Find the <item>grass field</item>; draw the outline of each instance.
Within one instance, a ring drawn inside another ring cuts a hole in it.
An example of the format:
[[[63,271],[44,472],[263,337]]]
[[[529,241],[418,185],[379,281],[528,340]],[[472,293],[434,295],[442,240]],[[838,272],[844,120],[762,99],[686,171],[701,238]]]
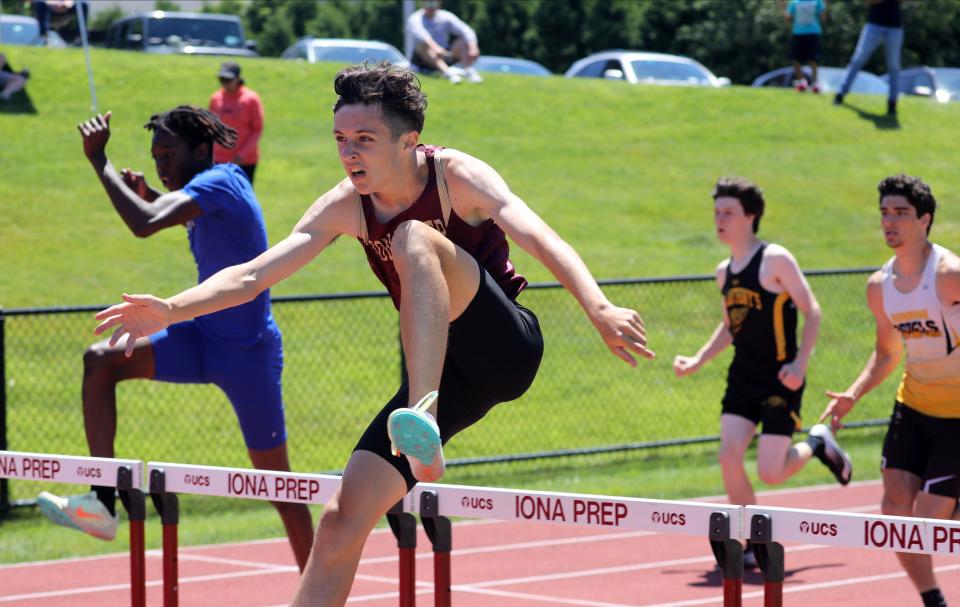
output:
[[[725,252],[712,233],[710,188],[720,174],[747,174],[765,187],[769,206],[760,235],[790,247],[805,268],[878,265],[888,256],[878,230],[875,184],[887,174],[903,171],[926,177],[942,205],[934,229],[935,240],[952,247],[960,232],[960,176],[956,171],[960,106],[904,99],[898,124],[881,117],[884,98],[851,98],[849,107],[833,108],[828,98],[738,87],[720,90],[632,87],[618,83],[493,77],[480,87],[455,87],[433,78],[423,81],[431,103],[423,140],[456,147],[485,159],[503,174],[514,190],[579,250],[598,278],[709,273]],[[75,125],[90,113],[82,55],[77,50],[4,49],[15,67],[31,67],[30,105],[0,106],[0,260],[5,270],[0,302],[5,307],[107,303],[125,291],[166,295],[191,285],[196,273],[182,232],[176,229],[139,241],[121,224],[84,159]],[[571,298],[556,291],[530,292],[523,300],[541,316],[548,347],[541,376],[528,395],[455,441],[451,457],[488,454],[495,438],[526,451],[715,433],[724,358],[683,383],[673,379],[669,367],[673,355],[695,351],[717,321],[716,293],[708,282],[656,288],[610,287],[611,299],[642,311],[659,359],[632,372],[605,351]],[[377,300],[358,304],[276,306],[276,316],[287,337],[285,387],[294,466],[303,470],[339,468],[366,419],[390,395],[397,376],[396,320],[387,301]],[[257,187],[272,241],[282,238],[312,200],[343,176],[330,133],[333,67],[261,59],[244,62],[244,76],[264,99],[267,115]],[[85,453],[79,406],[80,354],[91,338],[89,316],[7,320],[7,365],[12,449]],[[215,388],[137,383],[120,386],[121,420],[118,456],[222,465],[247,465],[229,408]],[[151,175],[148,134],[140,128],[151,114],[181,103],[205,104],[216,83],[217,58],[161,57],[97,50],[92,53],[101,110],[112,109],[114,135],[107,152],[116,165],[138,168]],[[455,471],[449,480],[586,491],[677,497],[721,492],[707,446],[701,455],[669,452],[554,464]],[[813,281],[826,315],[808,386],[807,421],[822,407],[822,390],[843,387],[858,371],[870,347],[870,317],[862,303],[863,276]],[[273,291],[275,295],[378,289],[357,244],[343,241]],[[105,546],[45,533],[34,516],[20,515],[0,533],[0,559],[85,552]],[[280,533],[270,509],[236,506],[229,538]],[[187,540],[227,539],[212,506],[190,503],[209,521]],[[858,418],[882,416],[889,407],[889,385],[857,409]],[[551,277],[524,253],[514,250],[515,264],[534,282]],[[858,446],[867,469],[877,461],[875,440]],[[821,470],[812,470],[796,482],[827,480]],[[35,488],[19,486],[16,495],[27,498]]]

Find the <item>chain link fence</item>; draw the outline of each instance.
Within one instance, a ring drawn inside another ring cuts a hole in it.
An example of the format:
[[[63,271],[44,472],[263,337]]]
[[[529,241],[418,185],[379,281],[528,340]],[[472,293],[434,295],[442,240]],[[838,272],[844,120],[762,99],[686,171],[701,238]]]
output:
[[[532,285],[519,299],[539,316],[547,348],[535,385],[519,400],[497,406],[482,423],[457,436],[445,452],[452,465],[479,464],[505,466],[518,459],[610,451],[715,440],[730,349],[690,378],[677,379],[671,371],[674,355],[696,353],[720,321],[720,297],[712,276],[666,278],[604,281],[602,287],[612,302],[641,311],[656,358],[632,368],[609,352],[573,298],[556,284]],[[291,464],[296,471],[312,472],[341,470],[362,430],[397,388],[401,372],[398,315],[384,293],[362,293],[334,296],[275,298],[273,311],[285,338],[284,394]],[[66,309],[6,310],[0,317],[5,368],[6,446],[10,450],[87,455],[81,408],[82,354],[93,339],[94,307]],[[230,404],[217,387],[128,380],[119,384],[116,457],[209,465],[249,467],[246,450]],[[803,415],[806,426],[815,421],[825,405],[824,389],[844,389],[859,373],[873,346],[873,319],[863,300],[867,269],[809,272],[808,277],[825,313],[809,374]],[[889,385],[875,391],[854,410],[850,419],[882,424],[889,412],[894,390]],[[10,501],[30,499],[43,487],[35,483],[10,483]]]

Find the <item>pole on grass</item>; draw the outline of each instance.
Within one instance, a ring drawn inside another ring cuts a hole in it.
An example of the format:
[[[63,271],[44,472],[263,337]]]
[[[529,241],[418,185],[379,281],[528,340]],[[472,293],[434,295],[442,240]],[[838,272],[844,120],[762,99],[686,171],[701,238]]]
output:
[[[89,45],[86,22],[82,8],[82,2],[76,2],[76,9],[78,22],[81,35],[82,44],[84,51],[92,105],[91,108],[94,113],[98,113],[98,106],[93,76],[92,65],[90,56]]]
[[[404,33],[404,54],[409,58],[413,57],[414,42],[410,33],[407,28],[407,21],[416,9],[415,2],[414,0],[403,0],[402,5],[402,17],[403,21],[401,25],[402,30]]]
[[[2,306],[0,309],[0,450],[7,450],[7,427],[6,420],[7,398],[7,383],[5,375],[5,319]],[[0,479],[0,520],[4,519],[10,508],[7,478]]]

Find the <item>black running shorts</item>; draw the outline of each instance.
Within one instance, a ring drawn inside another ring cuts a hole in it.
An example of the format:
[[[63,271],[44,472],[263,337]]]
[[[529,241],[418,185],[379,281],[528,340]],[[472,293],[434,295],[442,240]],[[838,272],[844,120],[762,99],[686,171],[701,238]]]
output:
[[[762,434],[781,435],[790,436],[801,428],[800,412],[802,397],[805,385],[795,392],[785,387],[776,376],[780,368],[759,368],[734,362],[728,371],[727,388],[722,403],[722,413],[737,415],[747,419],[758,425],[762,424]]]
[[[904,470],[921,478],[923,482],[922,491],[954,499],[960,498],[960,418],[939,418],[926,415],[899,402],[895,402],[882,452],[882,468]]]
[[[440,383],[437,420],[444,445],[455,434],[477,422],[496,404],[517,399],[530,387],[537,372],[543,353],[543,340],[538,321],[533,313],[507,297],[494,279],[481,267],[480,285],[477,294],[462,315],[450,324],[447,351]],[[408,382],[405,378],[397,393],[368,426],[354,449],[374,452],[391,464],[403,475],[410,490],[416,483],[405,457],[396,457],[391,454],[386,421],[392,411],[408,405]]]
[[[794,35],[792,39],[791,48],[791,59],[799,63],[816,62],[820,62],[820,42],[821,36],[818,34],[808,34],[806,35]]]

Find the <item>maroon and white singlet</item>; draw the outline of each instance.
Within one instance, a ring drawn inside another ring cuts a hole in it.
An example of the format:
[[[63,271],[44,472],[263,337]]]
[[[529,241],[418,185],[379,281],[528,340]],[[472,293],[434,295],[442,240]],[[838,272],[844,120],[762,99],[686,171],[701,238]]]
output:
[[[418,199],[408,208],[385,223],[381,223],[376,216],[372,199],[366,195],[358,195],[363,223],[359,240],[365,251],[370,267],[389,292],[395,306],[399,309],[401,298],[401,285],[394,265],[391,248],[392,240],[396,229],[401,223],[411,220],[421,221],[445,235],[448,239],[474,257],[499,285],[509,300],[515,300],[527,283],[523,276],[517,273],[509,258],[509,245],[501,228],[491,218],[474,227],[461,219],[452,209],[441,162],[435,158],[435,153],[443,147],[420,145],[419,147],[426,155],[429,173],[427,185]]]

